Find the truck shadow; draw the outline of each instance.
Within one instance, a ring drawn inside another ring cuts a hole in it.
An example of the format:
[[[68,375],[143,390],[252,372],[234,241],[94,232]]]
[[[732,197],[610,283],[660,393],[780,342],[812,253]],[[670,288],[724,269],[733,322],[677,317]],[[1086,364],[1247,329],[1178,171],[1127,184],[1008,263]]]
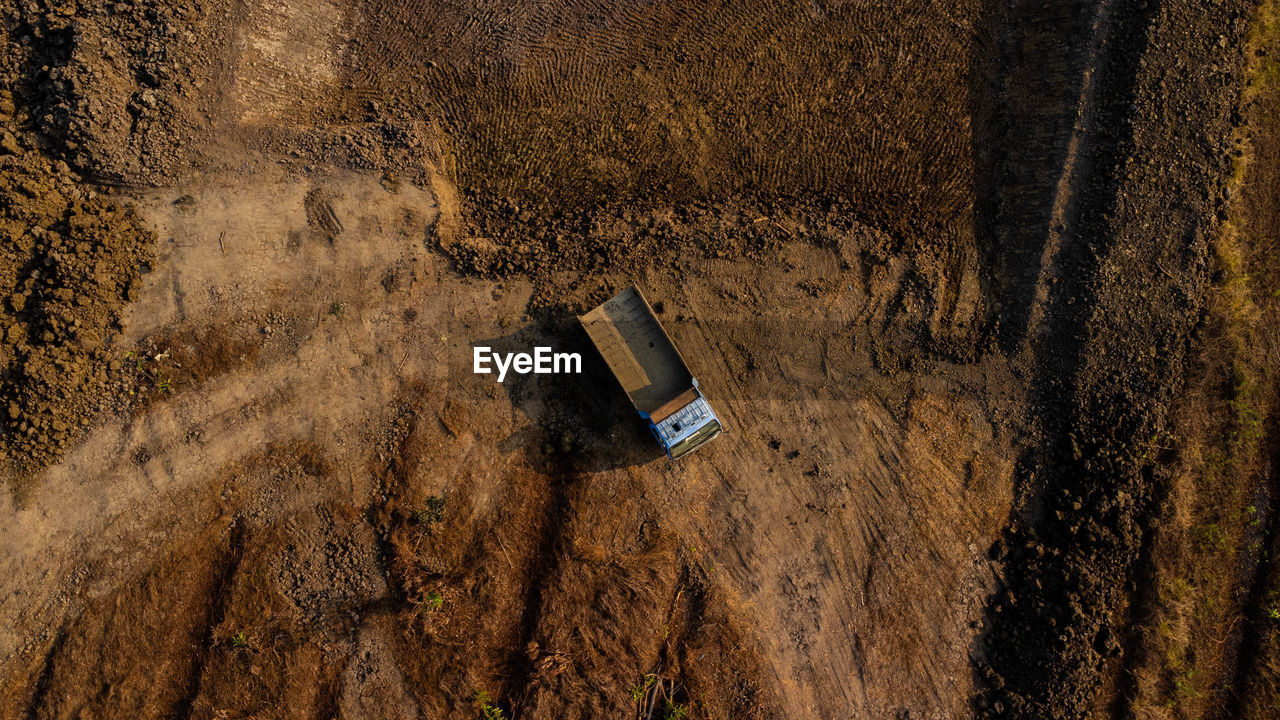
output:
[[[535,347],[549,347],[553,352],[577,354],[581,359],[581,373],[521,374],[509,370],[501,385],[513,405],[530,420],[531,426],[514,433],[499,444],[499,450],[505,453],[525,448],[531,456],[568,465],[579,472],[593,472],[645,464],[666,457],[662,450],[577,321],[571,317],[535,321],[508,335],[473,342],[472,347],[488,347],[493,354],[522,353],[533,354]]]

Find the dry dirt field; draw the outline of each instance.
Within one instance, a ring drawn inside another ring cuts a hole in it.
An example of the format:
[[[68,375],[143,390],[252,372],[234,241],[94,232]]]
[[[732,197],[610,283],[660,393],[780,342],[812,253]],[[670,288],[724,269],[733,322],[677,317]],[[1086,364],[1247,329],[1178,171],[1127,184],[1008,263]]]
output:
[[[957,0],[855,1],[389,0],[0,0],[0,662],[0,719],[462,719],[1257,720],[1280,717],[1280,376],[1280,11],[1275,0]],[[676,463],[663,456],[575,318],[631,283],[641,285],[728,429],[720,439]],[[583,355],[582,375],[476,376],[472,348],[525,351],[538,344]]]

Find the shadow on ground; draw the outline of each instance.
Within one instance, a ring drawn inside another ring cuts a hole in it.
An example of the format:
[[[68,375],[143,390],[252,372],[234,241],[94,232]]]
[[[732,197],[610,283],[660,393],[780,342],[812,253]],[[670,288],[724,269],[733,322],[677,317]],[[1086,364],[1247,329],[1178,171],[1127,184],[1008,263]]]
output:
[[[512,403],[533,424],[500,442],[499,446],[504,452],[522,447],[541,448],[544,455],[567,454],[576,470],[591,472],[641,465],[663,458],[663,453],[607,366],[575,319],[567,311],[533,322],[510,334],[473,343],[472,347],[489,347],[493,354],[533,353],[536,347],[549,347],[553,352],[577,354],[581,359],[581,373],[521,374],[509,371],[501,384]]]

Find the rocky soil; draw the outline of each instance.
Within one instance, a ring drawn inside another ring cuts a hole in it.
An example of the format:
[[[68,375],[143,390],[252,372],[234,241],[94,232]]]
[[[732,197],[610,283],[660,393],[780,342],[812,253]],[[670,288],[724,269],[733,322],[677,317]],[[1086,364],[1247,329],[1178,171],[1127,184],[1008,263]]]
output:
[[[0,94],[0,153],[0,241],[4,258],[0,278],[7,299],[0,314],[5,339],[0,354],[3,377],[3,460],[12,477],[22,476],[54,460],[95,418],[129,405],[123,391],[133,384],[124,357],[109,350],[109,339],[117,333],[122,307],[136,295],[139,278],[150,268],[155,235],[146,228],[130,203],[122,202],[85,185],[63,160],[51,159],[27,145],[28,114],[16,109],[10,91]]]

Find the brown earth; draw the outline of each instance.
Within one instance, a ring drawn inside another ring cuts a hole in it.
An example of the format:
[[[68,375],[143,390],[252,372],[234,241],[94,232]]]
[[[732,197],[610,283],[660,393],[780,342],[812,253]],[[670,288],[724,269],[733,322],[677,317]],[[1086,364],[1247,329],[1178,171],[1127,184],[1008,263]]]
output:
[[[1203,359],[1228,279],[1216,269],[1232,177],[1232,139],[1263,118],[1240,111],[1259,25],[1248,3],[815,3],[476,2],[121,3],[3,2],[4,149],[0,162],[4,445],[9,491],[0,502],[0,718],[430,717],[961,718],[1187,717],[1157,701],[1176,671],[1150,642],[1152,626],[1183,617],[1153,592],[1177,551],[1200,548],[1176,520],[1190,425],[1231,411],[1196,399],[1213,386]],[[686,460],[664,459],[573,318],[633,281],[643,286],[730,432]],[[1266,613],[1270,525],[1228,560],[1245,599],[1221,616],[1250,623],[1210,664],[1246,684],[1268,682]],[[584,355],[582,376],[520,376],[501,384],[470,371],[472,346],[518,352],[541,344]],[[1269,514],[1268,476],[1257,462],[1239,480]],[[1277,165],[1260,142],[1250,187],[1263,188]],[[1265,717],[1233,694],[1219,717]],[[1274,215],[1239,213],[1251,229]]]
[[[20,475],[49,462],[80,433],[95,415],[121,407],[120,389],[125,381],[119,362],[110,362],[103,343],[127,299],[135,296],[140,275],[150,266],[152,236],[132,209],[79,184],[79,179],[62,160],[54,162],[23,146],[11,131],[15,114],[10,93],[0,95],[0,118],[5,155],[0,158],[0,251],[4,258],[0,279],[7,299],[0,313],[4,336],[0,362],[5,378],[0,415],[4,426],[3,462]]]

